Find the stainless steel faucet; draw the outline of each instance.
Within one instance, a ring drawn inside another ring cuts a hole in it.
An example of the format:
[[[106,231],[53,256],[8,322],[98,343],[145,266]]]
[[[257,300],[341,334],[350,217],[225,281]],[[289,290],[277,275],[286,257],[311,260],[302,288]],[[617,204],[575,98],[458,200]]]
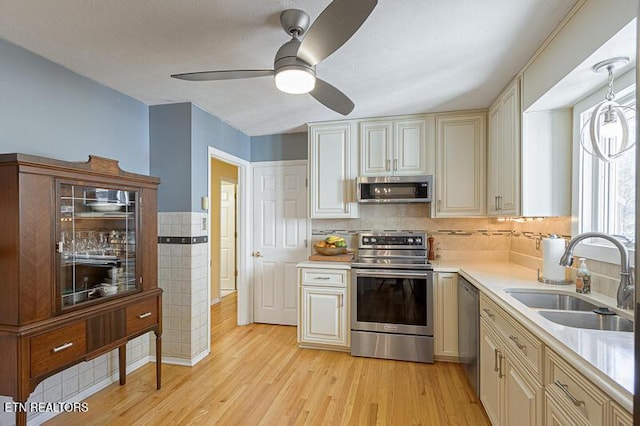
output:
[[[617,304],[618,308],[629,309],[633,309],[635,301],[635,279],[633,271],[633,267],[630,267],[628,250],[620,240],[615,236],[599,232],[586,232],[573,237],[569,242],[563,255],[560,260],[560,265],[569,266],[573,263],[573,252],[576,245],[583,240],[589,238],[601,238],[609,241],[615,245],[619,250],[621,259],[620,272],[621,277],[617,293]]]

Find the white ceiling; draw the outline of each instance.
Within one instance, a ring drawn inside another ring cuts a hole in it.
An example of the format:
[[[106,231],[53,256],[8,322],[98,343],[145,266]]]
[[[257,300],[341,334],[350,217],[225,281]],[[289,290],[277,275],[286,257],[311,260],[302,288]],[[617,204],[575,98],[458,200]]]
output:
[[[313,21],[330,2],[326,0],[78,0],[0,0],[0,37],[25,48],[83,75],[150,105],[178,102],[192,102],[250,136],[306,130],[305,122],[341,119],[341,115],[324,107],[308,95],[288,95],[276,90],[272,77],[230,81],[202,82],[179,81],[168,77],[174,73],[227,69],[272,68],[276,50],[289,39],[280,26],[279,15],[282,10],[293,8],[305,10]],[[339,50],[317,66],[317,74],[349,96],[357,106],[347,118],[356,118],[487,107],[572,7],[577,0],[380,0],[370,17],[355,35]]]

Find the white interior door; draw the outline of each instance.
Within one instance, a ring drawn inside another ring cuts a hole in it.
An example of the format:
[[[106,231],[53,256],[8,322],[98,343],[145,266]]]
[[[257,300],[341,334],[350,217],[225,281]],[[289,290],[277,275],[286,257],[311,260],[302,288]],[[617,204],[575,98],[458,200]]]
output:
[[[307,210],[306,165],[267,165],[253,167],[253,223],[254,249],[253,253],[254,265],[254,322],[289,325],[297,325],[297,275],[296,264],[306,259],[308,253],[304,243],[307,236]]]
[[[221,184],[220,233],[220,280],[221,296],[224,296],[230,292],[236,290],[236,248],[235,239],[236,232],[235,183],[223,182]]]

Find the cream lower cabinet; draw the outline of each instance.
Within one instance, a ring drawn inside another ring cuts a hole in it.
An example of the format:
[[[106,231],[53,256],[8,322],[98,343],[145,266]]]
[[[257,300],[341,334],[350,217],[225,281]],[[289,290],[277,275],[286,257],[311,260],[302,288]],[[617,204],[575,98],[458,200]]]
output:
[[[605,393],[557,354],[548,348],[545,359],[545,399],[546,403],[545,414],[548,425],[558,424],[567,425],[593,425],[597,426],[608,425],[614,426],[633,425],[632,415],[615,403]]]
[[[481,295],[480,348],[480,399],[493,425],[542,425],[543,390],[541,380],[542,344],[518,324],[500,308],[495,305],[485,297]]]
[[[633,424],[632,415],[610,398],[607,394],[551,349],[543,346],[539,339],[485,295],[481,293],[480,303],[480,399],[493,425],[533,425],[564,426],[570,425],[629,426]]]
[[[349,270],[313,268],[299,268],[300,278],[300,315],[298,327],[298,339],[300,347],[319,347],[338,350],[350,350],[350,331],[348,309],[349,303],[348,294]]]
[[[457,281],[458,277],[458,273],[446,273],[440,272],[435,275],[434,286],[434,355],[437,361],[457,361],[459,358],[458,343],[458,285]]]

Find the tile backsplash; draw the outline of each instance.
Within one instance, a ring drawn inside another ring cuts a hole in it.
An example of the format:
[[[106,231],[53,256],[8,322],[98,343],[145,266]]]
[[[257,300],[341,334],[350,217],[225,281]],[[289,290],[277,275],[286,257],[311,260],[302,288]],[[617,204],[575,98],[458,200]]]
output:
[[[435,252],[441,259],[509,260],[532,269],[542,268],[542,256],[541,239],[551,234],[556,234],[568,241],[571,237],[571,217],[529,218],[504,219],[494,218],[431,218],[426,204],[390,204],[388,205],[360,205],[360,219],[325,219],[312,221],[312,243],[319,241],[329,233],[344,235],[347,239],[349,247],[357,247],[357,232],[371,230],[422,230],[434,238]],[[587,262],[592,273],[592,291],[615,297],[619,280],[619,266],[591,259]],[[575,282],[575,268],[569,268],[567,278]]]

